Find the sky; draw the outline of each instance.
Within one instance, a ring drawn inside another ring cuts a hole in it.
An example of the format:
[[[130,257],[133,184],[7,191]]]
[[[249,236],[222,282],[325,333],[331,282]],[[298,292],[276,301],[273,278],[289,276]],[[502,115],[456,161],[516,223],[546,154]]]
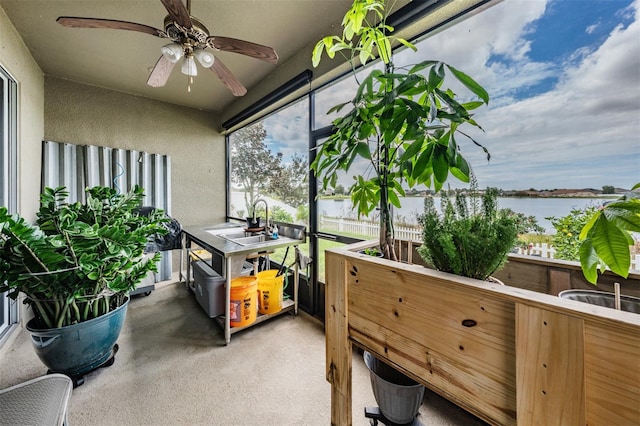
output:
[[[506,0],[417,43],[418,52],[402,52],[395,55],[395,64],[414,63],[426,59],[442,60],[469,74],[487,89],[491,98],[489,106],[476,111],[475,118],[485,131],[473,134],[492,154],[488,163],[483,152],[470,143],[460,143],[463,154],[471,164],[480,187],[492,186],[507,189],[602,188],[605,184],[630,189],[640,178],[640,0]],[[300,105],[265,120],[270,148],[275,152],[282,152],[286,158],[293,153],[306,149],[307,140],[306,131],[307,119]],[[318,96],[317,110],[323,111],[349,97],[348,91],[335,87]],[[453,177],[447,182],[453,187],[464,187]]]

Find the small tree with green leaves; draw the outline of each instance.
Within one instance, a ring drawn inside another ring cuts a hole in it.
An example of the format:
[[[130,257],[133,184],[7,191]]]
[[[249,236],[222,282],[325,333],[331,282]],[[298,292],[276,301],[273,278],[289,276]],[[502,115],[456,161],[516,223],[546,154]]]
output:
[[[602,193],[605,194],[615,194],[615,187],[611,185],[604,185],[602,188]]]
[[[269,180],[269,184],[266,191],[279,200],[291,206],[295,207],[308,202],[308,162],[306,158],[299,154],[293,154],[289,162],[285,164],[282,153],[278,153],[275,157],[279,160],[273,166],[273,173]]]
[[[357,59],[362,65],[378,55],[385,65],[385,71],[373,70],[364,78],[352,100],[335,106],[328,113],[339,112],[346,108],[348,112],[333,122],[334,132],[318,149],[317,155],[311,167],[322,180],[322,189],[336,186],[340,171],[348,171],[356,159],[363,159],[371,163],[372,177],[357,176],[351,191],[351,199],[359,217],[366,216],[376,208],[380,208],[380,246],[386,258],[395,259],[392,206],[400,207],[400,197],[405,196],[405,187],[424,185],[439,190],[451,174],[464,182],[469,182],[470,167],[459,148],[459,137],[466,138],[484,150],[489,158],[487,149],[469,136],[464,130],[465,126],[480,127],[472,117],[471,111],[489,102],[489,95],[475,80],[452,66],[436,60],[427,60],[412,66],[396,68],[392,61],[392,44],[400,43],[415,50],[415,46],[402,39],[390,35],[394,28],[386,25],[385,0],[355,0],[342,21],[343,31],[341,36],[327,36],[318,42],[313,51],[313,66],[318,65],[324,51],[331,59],[339,52],[349,60],[355,73]],[[447,74],[458,81],[476,98],[464,102],[460,101],[452,90],[443,87]]]
[[[294,219],[292,215],[280,206],[274,206],[269,210],[270,216],[270,220],[288,223],[293,223]]]
[[[572,209],[568,215],[561,217],[549,217],[545,219],[550,221],[554,227],[556,232],[552,237],[552,243],[555,249],[554,257],[560,259],[576,261],[580,259],[579,250],[581,243],[579,236],[582,229],[593,215],[598,211],[594,205],[583,209]]]
[[[309,207],[308,203],[303,205],[299,205],[296,210],[296,212],[295,219],[297,223],[308,224],[309,218]]]
[[[267,134],[262,121],[236,131],[233,136],[233,142],[230,146],[231,166],[231,181],[242,188],[244,192],[245,211],[251,216],[253,204],[264,191],[268,189],[275,172],[281,165],[281,158],[271,152],[267,146],[265,140]]]

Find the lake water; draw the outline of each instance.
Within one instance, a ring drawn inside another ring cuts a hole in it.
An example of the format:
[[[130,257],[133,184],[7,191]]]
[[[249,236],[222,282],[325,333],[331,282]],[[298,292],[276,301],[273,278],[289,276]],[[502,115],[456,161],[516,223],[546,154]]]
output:
[[[599,198],[566,198],[498,197],[498,208],[508,208],[519,213],[535,216],[539,225],[544,228],[546,233],[551,234],[555,233],[553,226],[545,217],[560,217],[568,215],[572,209],[580,209],[591,206],[598,206],[609,199]],[[356,213],[352,209],[351,199],[338,200],[332,199],[319,199],[319,213],[327,216],[356,218]],[[400,200],[402,208],[394,210],[394,217],[406,223],[417,223],[417,216],[423,212],[423,197],[407,197]],[[436,207],[440,207],[440,200],[436,199]]]

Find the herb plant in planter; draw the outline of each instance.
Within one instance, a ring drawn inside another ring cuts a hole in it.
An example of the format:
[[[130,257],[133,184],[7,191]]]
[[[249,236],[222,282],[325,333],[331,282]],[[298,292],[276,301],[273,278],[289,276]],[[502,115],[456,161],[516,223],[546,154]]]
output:
[[[17,215],[10,215],[4,207],[0,208],[0,292],[8,292],[9,297],[16,299],[24,293],[24,302],[32,308],[34,317],[26,326],[32,333],[34,345],[42,361],[53,371],[79,376],[101,365],[111,357],[116,339],[125,316],[129,292],[151,271],[155,271],[159,253],[152,257],[142,256],[149,237],[166,234],[167,230],[162,224],[168,220],[162,210],[155,210],[146,216],[138,214],[144,195],[142,189],[137,186],[125,195],[107,187],[87,188],[86,203],[65,203],[69,193],[62,187],[45,189],[41,195],[36,227]],[[84,327],[98,323],[98,331],[77,332],[76,327]],[[71,329],[75,330],[70,334],[64,334]],[[99,335],[101,329],[107,336]]]
[[[367,160],[370,164],[371,176],[357,176],[350,192],[353,204],[360,216],[369,214],[376,208],[380,208],[380,246],[386,258],[395,260],[392,206],[400,207],[400,198],[405,195],[405,188],[423,185],[439,190],[451,174],[465,183],[469,181],[470,167],[459,148],[459,138],[467,139],[488,153],[487,149],[470,136],[465,127],[480,127],[473,118],[471,111],[489,102],[489,96],[482,86],[466,74],[452,66],[436,60],[426,60],[412,66],[395,67],[392,60],[392,44],[401,43],[415,50],[415,46],[404,40],[390,35],[394,29],[386,24],[385,0],[355,0],[343,20],[343,32],[341,36],[327,36],[319,41],[313,50],[313,65],[317,66],[324,51],[332,59],[337,52],[345,53],[355,72],[357,59],[363,64],[379,55],[385,66],[385,71],[373,70],[360,83],[353,100],[335,106],[329,112],[347,111],[343,116],[333,121],[334,132],[319,148],[311,167],[322,182],[322,190],[337,186],[338,173],[349,170],[356,160]],[[450,89],[444,88],[445,80],[453,78],[470,91],[464,102]]]
[[[362,250],[362,253],[370,256],[379,257],[383,257],[383,255],[381,251],[376,247],[369,247]]]
[[[454,203],[447,195],[442,194],[442,213],[438,212],[431,197],[425,198],[424,214],[419,217],[423,230],[423,244],[416,250],[428,265],[438,270],[481,280],[486,280],[505,263],[509,253],[516,243],[518,232],[517,216],[507,209],[497,209],[497,189],[489,188],[480,196],[476,193],[472,193],[470,203],[462,192],[457,192]]]

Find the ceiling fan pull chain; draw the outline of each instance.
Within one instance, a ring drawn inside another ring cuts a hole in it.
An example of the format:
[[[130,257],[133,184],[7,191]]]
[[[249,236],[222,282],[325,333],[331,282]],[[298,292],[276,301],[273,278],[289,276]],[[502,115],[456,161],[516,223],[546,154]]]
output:
[[[187,90],[189,94],[191,91],[191,86],[193,83],[193,75],[189,75],[188,77]]]

